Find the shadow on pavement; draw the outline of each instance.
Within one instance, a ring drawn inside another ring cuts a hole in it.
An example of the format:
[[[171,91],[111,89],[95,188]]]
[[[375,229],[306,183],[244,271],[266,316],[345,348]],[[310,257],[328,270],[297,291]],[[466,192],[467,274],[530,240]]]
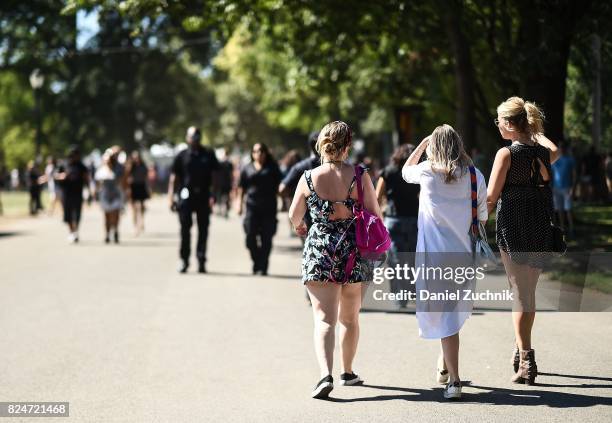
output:
[[[396,308],[383,309],[383,308],[378,309],[372,308],[362,307],[359,312],[366,313],[375,313],[398,314],[408,314],[415,315],[416,311],[414,307],[400,309]],[[486,314],[483,312],[477,312],[475,311],[471,313],[471,316],[479,316]]]
[[[22,234],[22,232],[12,231],[0,231],[0,239],[5,238],[11,237],[13,236],[17,236]]]
[[[464,397],[469,402],[487,403],[497,405],[539,406],[543,405],[554,408],[591,407],[597,405],[603,405],[612,406],[612,398],[608,397],[594,396],[554,391],[529,389],[521,390],[515,390],[500,388],[471,385],[470,387],[475,389],[488,390],[487,392],[472,394],[468,393]],[[547,387],[586,388],[601,388],[610,387],[610,385],[548,385],[539,383],[535,386]]]
[[[463,381],[463,385],[475,389],[485,390],[489,392],[474,393],[464,392],[461,401],[454,404],[467,403],[484,403],[493,405],[544,406],[556,408],[589,407],[597,405],[612,405],[612,398],[569,393],[530,389],[518,390],[473,385],[468,381]],[[342,398],[329,398],[330,402],[346,403],[357,402],[400,400],[423,402],[437,402],[442,403],[449,402],[442,397],[442,388],[422,389],[373,385],[364,384],[363,387],[388,391],[404,392],[408,394],[379,395],[375,396],[346,399]],[[606,387],[610,385],[581,385],[578,387]],[[570,384],[565,386],[572,387]],[[541,386],[547,385],[537,384]]]
[[[396,400],[401,399],[409,401],[445,402],[442,395],[442,388],[424,389],[397,387],[364,384],[359,387],[363,387],[388,391],[395,391],[404,392],[410,394],[379,395],[370,397],[352,398],[348,399],[342,398],[334,398],[330,397],[327,401],[340,403],[363,402]]]
[[[568,378],[579,379],[595,380],[608,381],[612,382],[612,377],[591,376],[577,375],[569,375],[565,374],[553,373],[538,372],[539,377],[540,376],[551,376]]]

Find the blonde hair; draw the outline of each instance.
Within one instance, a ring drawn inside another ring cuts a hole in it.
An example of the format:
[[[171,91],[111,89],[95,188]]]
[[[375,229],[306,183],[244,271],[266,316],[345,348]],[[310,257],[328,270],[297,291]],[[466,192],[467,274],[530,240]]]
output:
[[[337,159],[346,147],[347,148],[351,143],[352,139],[352,131],[347,123],[340,121],[335,121],[325,125],[320,131],[317,139],[316,148],[317,151],[321,157],[322,162],[324,157],[333,159]]]
[[[533,102],[526,101],[519,97],[513,96],[500,104],[497,108],[498,115],[509,122],[520,132],[531,135],[539,133],[543,133],[544,129],[543,127],[544,115],[541,109]]]
[[[456,131],[448,124],[444,124],[436,127],[431,136],[428,145],[428,158],[436,168],[440,168],[443,170],[445,183],[449,183],[458,179],[456,172],[459,168],[462,175],[472,163],[471,159],[466,153],[462,139]]]

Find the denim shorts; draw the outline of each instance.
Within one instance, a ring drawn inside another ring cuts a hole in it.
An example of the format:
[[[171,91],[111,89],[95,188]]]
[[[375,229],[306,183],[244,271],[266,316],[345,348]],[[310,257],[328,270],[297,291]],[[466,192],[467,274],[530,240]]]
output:
[[[568,211],[572,209],[572,203],[571,188],[553,188],[553,199],[554,207],[555,211],[561,211],[559,210]]]

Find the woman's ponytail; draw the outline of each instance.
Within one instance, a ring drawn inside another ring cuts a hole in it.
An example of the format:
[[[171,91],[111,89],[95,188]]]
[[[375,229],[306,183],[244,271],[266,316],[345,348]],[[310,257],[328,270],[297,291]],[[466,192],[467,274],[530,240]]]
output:
[[[544,115],[540,108],[534,103],[527,101],[524,104],[525,111],[527,115],[527,121],[530,133],[533,134],[543,133],[544,131],[543,123],[544,119]]]

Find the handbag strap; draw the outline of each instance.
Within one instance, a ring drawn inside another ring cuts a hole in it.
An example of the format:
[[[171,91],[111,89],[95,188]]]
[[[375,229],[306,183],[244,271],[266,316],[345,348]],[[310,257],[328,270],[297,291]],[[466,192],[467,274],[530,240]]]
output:
[[[477,204],[478,193],[477,192],[477,179],[474,165],[470,165],[469,168],[470,175],[471,193],[471,217],[472,215],[471,230],[473,235],[476,236],[479,234]]]
[[[546,214],[549,220],[551,225],[554,226],[554,219],[551,208],[550,209],[549,204],[544,197],[542,190],[547,184],[550,184],[550,180],[542,184],[538,184],[538,178],[541,178],[540,168],[542,165],[534,150],[530,157],[532,161],[531,167],[533,173],[530,181],[536,192],[539,200],[543,205],[545,209]]]

